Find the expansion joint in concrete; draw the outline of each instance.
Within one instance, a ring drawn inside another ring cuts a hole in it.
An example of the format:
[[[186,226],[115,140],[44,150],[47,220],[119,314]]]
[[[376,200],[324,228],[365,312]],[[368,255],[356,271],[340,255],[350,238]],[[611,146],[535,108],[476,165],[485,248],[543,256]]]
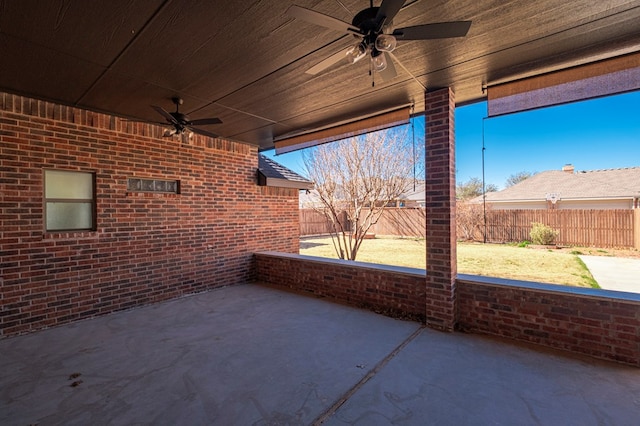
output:
[[[322,424],[330,417],[371,379],[379,372],[401,351],[418,336],[419,336],[426,327],[422,326],[416,330],[378,363],[357,383],[340,397],[324,412],[319,415],[312,423],[313,426],[318,426]]]

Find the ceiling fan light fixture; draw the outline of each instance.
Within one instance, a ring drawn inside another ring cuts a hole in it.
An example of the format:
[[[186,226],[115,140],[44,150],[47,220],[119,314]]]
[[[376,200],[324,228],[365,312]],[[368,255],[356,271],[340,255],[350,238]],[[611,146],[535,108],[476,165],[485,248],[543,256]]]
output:
[[[368,49],[365,43],[360,42],[354,45],[352,49],[348,50],[346,54],[347,58],[351,64],[353,64],[359,61],[365,57],[367,53]]]
[[[375,42],[375,46],[376,50],[383,52],[392,52],[396,48],[397,42],[396,38],[392,35],[385,34],[381,34],[377,36]]]
[[[381,52],[377,52],[377,56],[372,54],[372,61],[373,67],[376,72],[380,72],[384,71],[387,67],[387,63],[386,56]]]
[[[170,137],[176,134],[177,132],[175,128],[171,128],[173,129],[165,129],[163,133],[163,137]]]

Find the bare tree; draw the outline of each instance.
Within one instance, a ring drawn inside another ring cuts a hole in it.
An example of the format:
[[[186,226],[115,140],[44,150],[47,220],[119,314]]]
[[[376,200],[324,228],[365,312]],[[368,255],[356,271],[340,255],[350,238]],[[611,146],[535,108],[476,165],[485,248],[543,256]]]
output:
[[[417,144],[419,149],[415,150],[406,128],[402,127],[368,134],[318,146],[303,152],[303,159],[307,175],[313,181],[321,203],[314,208],[324,214],[332,229],[331,234],[336,254],[342,259],[355,260],[362,242],[371,226],[377,222],[386,208],[395,203],[413,184],[412,177],[416,160],[424,157],[423,143]]]
[[[457,233],[458,239],[471,241],[476,240],[482,240],[483,233],[484,215],[483,205],[480,203],[474,203],[467,201],[461,201],[456,204],[456,211]]]
[[[483,184],[481,179],[476,177],[472,177],[468,181],[457,184],[456,189],[456,195],[459,200],[468,200],[479,196],[483,194]],[[485,193],[498,191],[498,187],[494,184],[489,183],[485,185]]]
[[[506,181],[505,184],[506,187],[509,187],[519,183],[527,179],[535,174],[535,172],[522,171],[517,173],[516,173],[509,176]]]

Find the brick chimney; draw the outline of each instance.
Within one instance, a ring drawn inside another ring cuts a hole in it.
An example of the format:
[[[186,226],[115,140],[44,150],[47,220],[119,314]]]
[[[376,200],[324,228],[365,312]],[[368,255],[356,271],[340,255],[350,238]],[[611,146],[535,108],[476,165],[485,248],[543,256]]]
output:
[[[572,174],[573,174],[574,170],[574,166],[571,164],[566,164],[562,167],[562,171],[565,172]]]

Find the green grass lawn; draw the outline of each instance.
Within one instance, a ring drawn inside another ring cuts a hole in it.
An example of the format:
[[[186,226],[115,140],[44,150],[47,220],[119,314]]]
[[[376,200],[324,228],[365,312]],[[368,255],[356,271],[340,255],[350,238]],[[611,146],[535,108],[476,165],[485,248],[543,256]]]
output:
[[[505,245],[469,243],[459,243],[457,247],[458,263],[458,273],[470,274],[524,280],[583,287],[599,287],[586,267],[577,255],[553,250],[527,248]],[[426,248],[424,240],[377,237],[370,240],[364,240],[357,258],[358,261],[412,267],[424,269],[426,262]],[[330,237],[301,238],[300,254],[333,258],[337,258]]]

